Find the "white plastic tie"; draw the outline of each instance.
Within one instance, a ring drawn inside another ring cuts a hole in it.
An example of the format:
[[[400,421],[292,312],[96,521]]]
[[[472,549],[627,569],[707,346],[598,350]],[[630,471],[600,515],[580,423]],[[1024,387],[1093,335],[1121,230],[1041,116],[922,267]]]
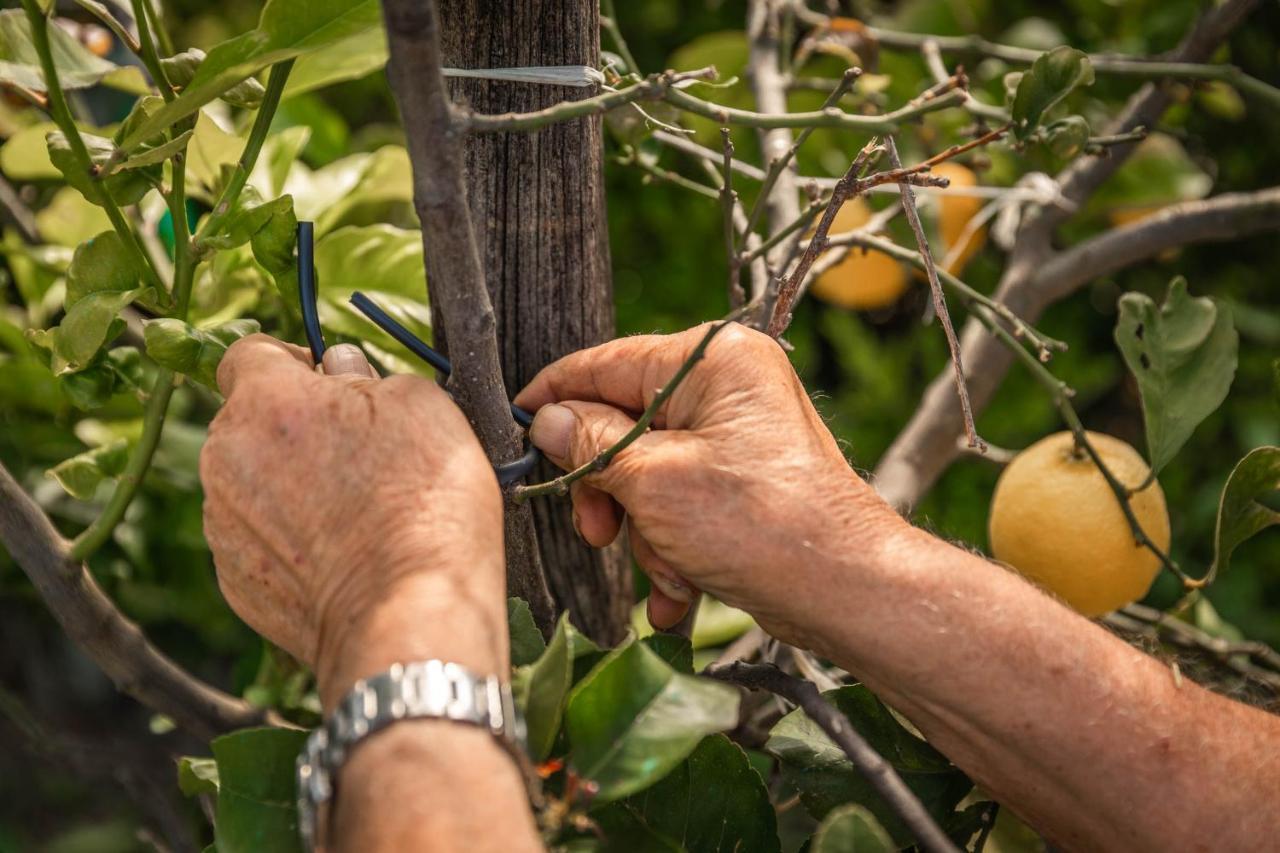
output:
[[[603,73],[595,68],[583,65],[565,65],[561,66],[540,66],[487,69],[468,69],[446,68],[442,72],[448,77],[475,78],[502,81],[578,87],[586,87],[603,84],[605,80]]]

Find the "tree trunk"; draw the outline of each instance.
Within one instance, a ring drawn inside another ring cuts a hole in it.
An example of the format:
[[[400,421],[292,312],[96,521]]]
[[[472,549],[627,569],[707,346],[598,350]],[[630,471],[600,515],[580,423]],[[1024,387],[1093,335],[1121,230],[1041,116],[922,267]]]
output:
[[[556,125],[533,134],[475,134],[465,141],[466,175],[471,210],[495,312],[505,382],[513,394],[547,364],[564,354],[611,339],[614,330],[602,166],[602,126],[598,116]],[[447,66],[469,69],[548,65],[597,65],[599,54],[598,6],[595,0],[442,0],[443,50]],[[534,504],[537,538],[548,583],[559,609],[569,611],[576,625],[598,641],[613,644],[625,633],[631,597],[629,563],[624,549],[617,545],[601,552],[589,548],[575,532],[568,500],[540,498]],[[455,100],[483,113],[527,111],[592,94],[594,89],[463,79],[449,83]],[[546,463],[529,482],[555,475]]]

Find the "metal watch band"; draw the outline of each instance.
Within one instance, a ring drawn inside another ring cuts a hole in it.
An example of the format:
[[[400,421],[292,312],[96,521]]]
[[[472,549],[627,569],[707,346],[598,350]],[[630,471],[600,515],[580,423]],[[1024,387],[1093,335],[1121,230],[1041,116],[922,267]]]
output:
[[[324,725],[311,732],[297,761],[297,801],[299,830],[305,850],[316,850],[321,833],[320,811],[334,797],[337,775],[351,751],[361,740],[398,721],[412,719],[441,719],[471,724],[485,728],[509,746],[524,744],[524,724],[515,707],[509,685],[492,676],[479,676],[459,665],[436,660],[393,665],[388,671],[356,682]]]

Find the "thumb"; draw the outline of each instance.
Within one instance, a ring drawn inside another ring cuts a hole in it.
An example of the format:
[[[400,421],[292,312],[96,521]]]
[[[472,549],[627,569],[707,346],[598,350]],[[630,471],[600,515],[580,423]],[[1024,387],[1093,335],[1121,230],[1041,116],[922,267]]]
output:
[[[602,452],[618,442],[635,426],[635,421],[627,414],[607,404],[576,401],[545,405],[537,412],[529,431],[530,441],[561,468],[572,470],[588,463]]]
[[[325,350],[322,360],[322,364],[325,374],[331,376],[348,375],[366,378],[377,378],[377,374],[372,367],[362,349],[352,344],[337,344]]]

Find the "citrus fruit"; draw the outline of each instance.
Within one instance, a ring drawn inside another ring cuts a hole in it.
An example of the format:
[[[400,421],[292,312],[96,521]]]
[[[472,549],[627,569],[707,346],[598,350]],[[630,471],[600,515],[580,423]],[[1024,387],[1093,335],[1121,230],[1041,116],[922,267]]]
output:
[[[939,197],[939,230],[944,248],[951,260],[944,268],[949,272],[957,275],[986,242],[987,230],[985,224],[966,236],[966,230],[970,221],[983,207],[984,200],[980,198],[943,192]],[[947,178],[952,188],[963,188],[977,186],[978,180],[974,172],[962,165],[952,162],[944,162],[931,169],[931,175]],[[952,251],[963,240],[963,246],[957,251]]]
[[[1084,451],[1077,451],[1072,433],[1060,432],[1039,441],[1017,455],[1002,472],[993,496],[989,519],[990,540],[993,556],[1086,616],[1099,616],[1142,598],[1150,588],[1161,562],[1150,550],[1138,544],[1118,502],[1102,474]],[[1131,445],[1110,436],[1088,432],[1088,440],[1117,480],[1132,489],[1146,483],[1150,468]],[[1170,528],[1164,494],[1155,480],[1130,498],[1131,509],[1144,531],[1163,552],[1169,548]]]
[[[900,264],[895,260],[882,252],[868,251],[855,247],[837,264],[818,277],[811,286],[812,293],[820,299],[843,308],[857,310],[869,310],[887,307],[895,302],[906,288],[908,280]],[[846,202],[837,213],[830,230],[832,236],[859,228],[870,220],[872,213],[864,199],[854,198]]]

